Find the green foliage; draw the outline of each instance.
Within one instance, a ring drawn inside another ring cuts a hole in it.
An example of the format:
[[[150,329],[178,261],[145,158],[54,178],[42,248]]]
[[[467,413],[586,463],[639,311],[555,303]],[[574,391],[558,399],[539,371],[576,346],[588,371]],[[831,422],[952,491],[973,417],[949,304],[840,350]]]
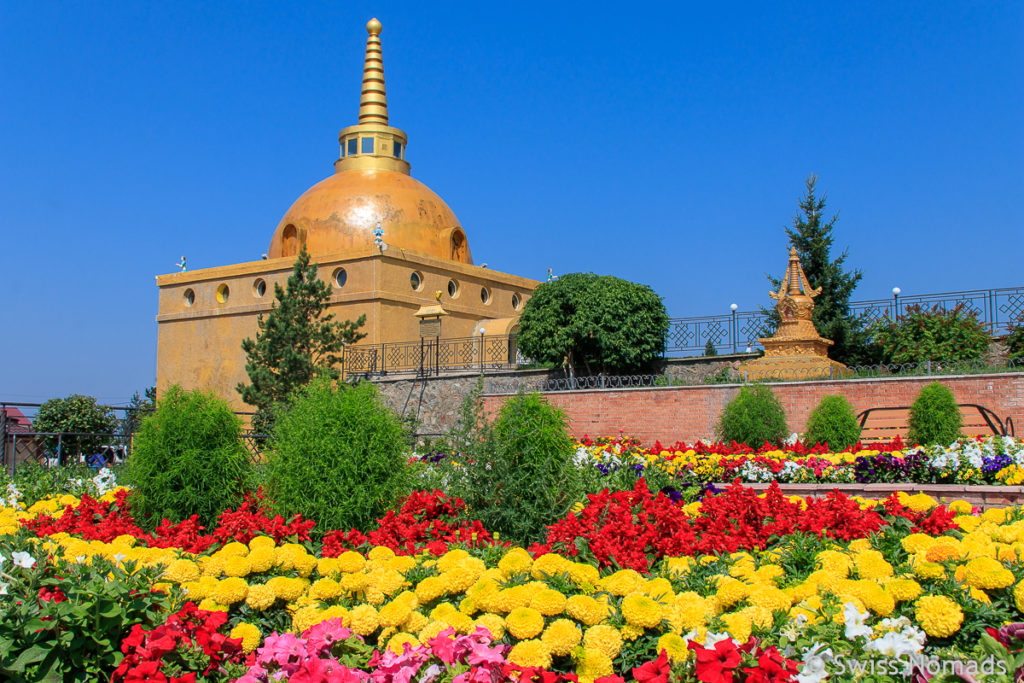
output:
[[[739,392],[725,407],[716,426],[716,435],[721,441],[743,443],[756,448],[767,442],[774,445],[781,443],[788,435],[785,413],[780,401],[768,387],[762,384],[741,387]]]
[[[508,398],[491,427],[481,424],[482,415],[467,406],[468,422],[459,443],[465,448],[465,476],[459,483],[457,493],[466,500],[470,515],[480,520],[487,529],[500,533],[501,539],[521,544],[542,540],[546,526],[564,515],[572,504],[580,498],[583,484],[579,472],[573,463],[574,443],[567,430],[564,414],[537,394],[520,394]]]
[[[337,354],[345,344],[353,344],[367,335],[357,331],[365,322],[365,314],[354,321],[335,322],[333,314],[325,314],[331,291],[329,285],[317,277],[316,265],[310,263],[310,256],[303,245],[285,288],[275,283],[275,303],[266,318],[260,315],[257,322],[258,332],[255,340],[247,338],[241,344],[247,357],[246,370],[251,384],[239,383],[236,388],[245,402],[258,408],[253,421],[254,430],[267,432],[273,424],[275,410],[282,408],[293,391],[306,385],[315,377],[324,376],[337,380],[341,374],[336,366],[341,360]]]
[[[569,365],[574,371],[582,367],[588,375],[600,373],[623,373],[647,370],[664,351],[669,321],[661,298],[649,287],[610,276],[601,276],[590,273],[571,273],[538,286],[521,314],[518,343],[523,353],[535,361]]]
[[[121,421],[121,432],[126,435],[132,435],[139,427],[143,416],[149,413],[154,409],[156,400],[156,390],[155,386],[150,386],[145,389],[142,396],[137,391],[133,393],[126,410],[124,418]]]
[[[889,320],[878,321],[873,329],[874,338],[882,351],[883,361],[891,363],[911,363],[931,360],[942,361],[956,361],[982,358],[988,350],[992,338],[988,329],[977,317],[975,312],[966,310],[961,304],[948,311],[935,306],[930,311],[915,305],[908,307],[896,322]]]
[[[13,480],[6,471],[0,472],[0,501],[9,483],[13,483],[17,493],[13,495],[27,508],[40,500],[53,496],[68,494],[79,498],[87,494],[96,498],[116,485],[117,472],[123,467],[118,465],[102,473],[84,464],[71,464],[59,467],[45,467],[33,459],[17,465]]]
[[[367,529],[397,503],[409,490],[410,473],[407,462],[406,434],[398,417],[382,401],[375,387],[367,382],[338,387],[327,378],[319,378],[295,394],[290,405],[277,419],[270,443],[265,471],[267,492],[279,513],[287,517],[298,513],[317,522],[319,531],[356,528]]]
[[[1016,361],[1020,360],[1024,360],[1024,313],[1023,311],[1010,326],[1008,334],[1005,341],[1009,359]]]
[[[136,567],[134,562],[125,562],[123,568],[101,557],[95,557],[90,564],[52,564],[34,546],[18,542],[8,546],[8,539],[0,545],[0,555],[9,558],[13,549],[36,553],[38,563],[29,569],[4,564],[7,594],[0,598],[0,679],[13,682],[48,681],[71,683],[109,680],[112,673],[123,657],[119,646],[135,623],[151,629],[163,622],[170,607],[167,595],[150,590],[162,572],[162,567]],[[41,588],[50,591],[59,588],[68,598],[61,602],[39,599]]]
[[[860,439],[861,427],[858,422],[853,408],[843,395],[832,395],[823,397],[809,416],[803,439],[806,444],[811,445],[818,443],[827,445],[831,451],[836,452],[854,444]]]
[[[712,340],[709,338],[706,342],[704,352],[704,357],[713,357],[718,355],[718,352]]]
[[[111,440],[111,436],[117,429],[117,421],[110,408],[98,404],[95,398],[76,394],[63,398],[51,399],[42,404],[32,424],[34,432],[66,432],[86,434],[81,436],[68,435],[39,437],[49,452],[56,454],[59,446],[63,457],[76,454],[92,455]]]
[[[961,411],[951,390],[940,382],[933,382],[923,388],[911,406],[909,418],[908,443],[925,445],[936,444],[947,445],[961,437],[962,421]]]
[[[175,384],[160,398],[154,411],[144,417],[134,441],[132,454],[128,461],[126,476],[135,489],[131,499],[136,515],[155,525],[165,518],[176,522],[195,514],[204,526],[211,526],[223,510],[238,503],[247,488],[253,470],[248,453],[240,439],[241,424],[226,402],[210,393],[199,391],[185,391]]]
[[[863,275],[859,269],[848,271],[844,270],[847,253],[846,249],[836,258],[832,259],[831,250],[835,239],[833,231],[839,215],[835,214],[824,221],[827,193],[817,197],[815,188],[817,177],[812,174],[805,181],[805,194],[801,199],[791,227],[785,229],[790,246],[796,248],[806,275],[812,288],[821,287],[821,293],[815,300],[813,320],[818,333],[834,342],[829,351],[829,357],[848,365],[869,364],[877,361],[877,350],[871,345],[865,319],[851,314],[849,306],[851,296]],[[779,322],[777,310],[764,310],[775,325]],[[778,290],[782,279],[768,276],[773,290]]]

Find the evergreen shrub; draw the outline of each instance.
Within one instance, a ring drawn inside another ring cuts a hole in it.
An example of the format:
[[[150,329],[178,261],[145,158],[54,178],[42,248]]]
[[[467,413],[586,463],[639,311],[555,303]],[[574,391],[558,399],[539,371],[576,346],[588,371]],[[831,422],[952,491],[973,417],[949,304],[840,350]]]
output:
[[[1019,361],[1024,360],[1024,312],[1022,312],[1010,326],[1008,334],[1005,339],[1005,344],[1007,349],[1008,359],[1015,361]]]
[[[925,445],[936,444],[947,445],[961,437],[962,415],[951,390],[940,382],[933,382],[923,388],[910,408],[908,438],[908,443]]]
[[[226,402],[207,392],[187,391],[176,385],[159,398],[155,410],[142,418],[141,427],[134,438],[131,456],[127,464],[127,479],[135,488],[130,500],[136,514],[153,527],[165,518],[175,523],[196,514],[203,526],[213,525],[222,511],[239,503],[251,480],[252,466],[247,450],[241,441],[241,422]]]
[[[500,533],[501,539],[521,544],[543,540],[545,527],[563,516],[582,495],[582,478],[574,464],[575,445],[568,432],[564,413],[548,403],[538,394],[519,393],[505,402],[493,424],[484,430],[484,439],[473,448],[476,458],[466,464],[466,475],[459,492],[469,505],[471,515],[480,520],[487,529]]]
[[[889,363],[918,363],[928,361],[954,361],[980,359],[987,353],[991,340],[991,334],[987,326],[979,320],[976,313],[960,305],[948,311],[937,305],[928,310],[918,305],[912,305],[907,307],[896,322],[884,319],[876,323],[873,329],[874,338],[881,350],[883,361]]]
[[[861,429],[853,408],[843,395],[831,395],[823,397],[809,416],[803,440],[809,446],[819,443],[827,446],[832,452],[838,452],[856,443],[860,439]]]
[[[399,418],[382,401],[376,388],[369,382],[338,386],[327,378],[320,378],[295,393],[289,406],[277,417],[271,437],[265,471],[265,489],[277,512],[286,518],[298,513],[316,522],[319,533],[332,530],[367,529],[408,493],[409,475],[405,432]]]
[[[770,388],[762,384],[741,387],[739,392],[725,407],[716,426],[716,435],[723,442],[745,443],[753,448],[757,448],[766,442],[775,445],[779,444],[787,437],[789,432],[783,407]]]

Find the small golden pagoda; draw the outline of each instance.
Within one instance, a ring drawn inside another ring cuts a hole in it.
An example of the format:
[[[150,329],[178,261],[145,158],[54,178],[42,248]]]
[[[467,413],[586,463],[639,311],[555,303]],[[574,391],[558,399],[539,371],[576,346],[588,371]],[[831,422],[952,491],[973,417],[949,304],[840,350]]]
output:
[[[827,351],[833,342],[820,336],[813,323],[814,298],[821,294],[821,288],[812,289],[802,268],[796,248],[791,248],[787,270],[778,292],[769,292],[770,296],[777,301],[776,307],[781,321],[773,337],[759,339],[765,350],[765,355],[761,358],[743,363],[740,367],[747,379],[803,379],[838,376],[847,371],[846,366],[828,358]]]

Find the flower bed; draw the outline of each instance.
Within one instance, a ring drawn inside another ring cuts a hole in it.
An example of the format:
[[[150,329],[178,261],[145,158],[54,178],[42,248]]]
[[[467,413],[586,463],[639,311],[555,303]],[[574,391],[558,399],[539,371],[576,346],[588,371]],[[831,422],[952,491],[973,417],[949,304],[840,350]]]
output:
[[[649,490],[640,480],[632,490],[594,493],[529,549],[507,546],[469,518],[460,501],[421,491],[367,533],[338,530],[313,543],[310,521],[271,519],[255,497],[207,531],[190,520],[147,534],[136,527],[124,488],[93,497],[52,496],[26,508],[15,500],[0,509],[0,643],[0,672],[14,680],[50,673],[65,680],[98,680],[113,673],[116,680],[265,681],[280,673],[295,681],[519,680],[762,681],[821,681],[842,662],[925,655],[966,663],[1020,649],[1019,630],[997,628],[1024,619],[1024,508],[981,510],[962,500],[943,507],[927,496],[898,494],[879,502],[837,493],[815,500],[786,497],[776,487],[761,495],[739,484],[690,504]],[[82,661],[78,679],[60,668]],[[903,680],[894,670],[873,680]]]

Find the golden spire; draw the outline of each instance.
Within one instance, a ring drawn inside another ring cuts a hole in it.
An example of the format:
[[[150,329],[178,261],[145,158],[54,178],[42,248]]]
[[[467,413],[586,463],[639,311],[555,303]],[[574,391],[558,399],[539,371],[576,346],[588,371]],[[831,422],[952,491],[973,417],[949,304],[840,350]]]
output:
[[[340,154],[335,164],[336,172],[358,169],[375,169],[396,171],[408,175],[409,165],[405,158],[407,135],[399,129],[389,126],[380,36],[382,29],[381,22],[374,18],[366,24],[367,36],[359,111],[358,124],[344,128],[339,134]]]
[[[787,270],[778,292],[769,292],[771,298],[780,301],[787,296],[796,296],[802,293],[812,299],[818,296],[822,291],[821,287],[812,289],[800,262],[799,256],[796,248],[792,247],[790,251]]]
[[[375,17],[367,23],[366,28],[368,35],[366,46],[358,123],[362,124],[373,123],[387,126],[388,118],[380,35],[383,26]]]

